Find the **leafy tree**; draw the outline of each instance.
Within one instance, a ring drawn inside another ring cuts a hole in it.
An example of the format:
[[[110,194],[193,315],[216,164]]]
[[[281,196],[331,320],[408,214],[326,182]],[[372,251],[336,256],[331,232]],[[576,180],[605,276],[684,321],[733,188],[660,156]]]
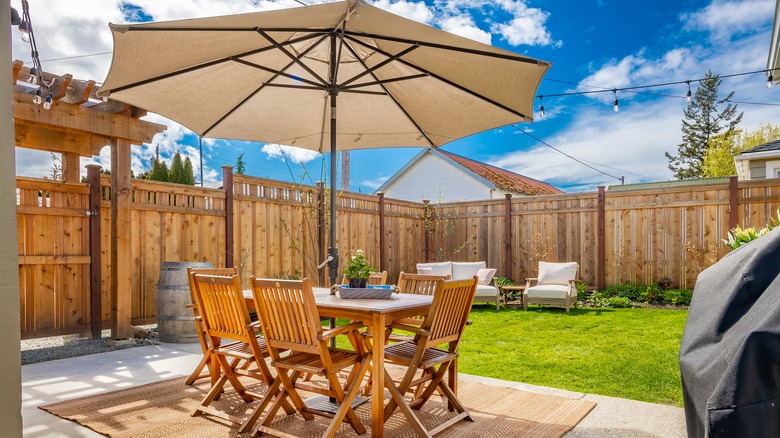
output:
[[[678,145],[678,155],[674,156],[666,152],[665,156],[669,161],[669,168],[677,179],[686,179],[701,178],[704,174],[702,168],[705,154],[711,140],[720,134],[729,137],[742,119],[743,113],[737,114],[736,104],[730,103],[735,91],[731,91],[725,99],[718,100],[718,89],[723,80],[709,70],[695,92],[693,98],[684,111],[684,118],[682,122],[682,130],[683,134],[682,143]],[[726,107],[721,112],[718,106],[725,103]]]
[[[244,174],[245,172],[246,163],[243,159],[244,155],[244,152],[237,157],[237,159],[235,167],[235,173],[240,174]]]
[[[177,151],[173,157],[169,175],[169,182],[181,184],[186,184],[188,179],[185,170],[183,161],[181,155],[181,153]]]
[[[732,135],[721,134],[711,139],[710,144],[705,154],[702,169],[704,177],[712,178],[732,176],[736,174],[736,170],[734,157],[744,151],[780,138],[780,125],[768,123],[759,125],[759,128],[753,131],[735,130]]]
[[[196,184],[195,183],[194,178],[193,167],[192,163],[189,157],[187,157],[184,161],[184,168],[185,174],[187,178],[185,184],[192,185]]]
[[[169,171],[167,165],[162,161],[155,159],[153,162],[152,168],[148,175],[148,179],[151,180],[167,182],[169,179]]]

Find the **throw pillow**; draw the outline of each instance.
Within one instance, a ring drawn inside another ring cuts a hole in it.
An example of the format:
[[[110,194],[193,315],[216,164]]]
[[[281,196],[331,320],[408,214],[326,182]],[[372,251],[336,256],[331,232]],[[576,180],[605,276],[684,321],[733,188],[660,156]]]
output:
[[[484,285],[489,285],[493,277],[497,271],[497,269],[483,269],[478,270],[476,274],[478,278],[478,283]]]
[[[539,264],[538,285],[568,285],[570,280],[575,280],[577,272],[578,266],[576,262],[562,263],[551,263],[540,261]]]
[[[433,275],[433,268],[429,267],[420,267],[418,268],[417,269],[417,274],[424,275]]]

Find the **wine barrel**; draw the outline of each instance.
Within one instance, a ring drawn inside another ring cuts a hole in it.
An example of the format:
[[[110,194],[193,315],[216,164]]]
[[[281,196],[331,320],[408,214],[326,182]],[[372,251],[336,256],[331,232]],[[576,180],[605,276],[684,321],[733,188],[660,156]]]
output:
[[[212,262],[176,262],[166,261],[161,265],[156,294],[156,315],[159,337],[161,342],[176,343],[192,343],[199,342],[192,309],[185,307],[192,303],[187,275],[187,268],[212,268]]]

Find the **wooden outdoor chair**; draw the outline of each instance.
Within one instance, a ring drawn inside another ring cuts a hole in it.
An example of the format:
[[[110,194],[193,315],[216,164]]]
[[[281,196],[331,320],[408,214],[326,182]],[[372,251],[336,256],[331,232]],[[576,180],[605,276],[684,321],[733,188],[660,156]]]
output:
[[[251,277],[250,281],[255,304],[272,360],[272,364],[278,372],[278,379],[268,393],[275,393],[275,401],[261,421],[256,424],[252,434],[259,432],[282,436],[289,436],[269,427],[278,409],[288,398],[306,420],[314,419],[312,414],[333,418],[322,437],[334,437],[341,423],[346,421],[358,435],[367,432],[351,406],[370,362],[369,356],[363,348],[358,329],[365,325],[360,321],[331,329],[322,328],[315,300],[309,279],[299,280],[260,279]],[[299,394],[299,390],[325,395],[334,399],[339,407],[334,414],[307,406]],[[355,351],[328,347],[328,341],[340,334],[348,334]],[[311,373],[327,378],[328,388],[319,387],[299,380],[304,373]],[[344,386],[340,382],[336,373],[352,366]],[[282,350],[289,350],[290,354],[282,356]]]
[[[268,350],[263,336],[254,334],[259,325],[251,323],[240,281],[236,275],[228,276],[205,275],[193,273],[191,279],[197,304],[208,340],[210,355],[219,362],[220,373],[218,378],[192,415],[196,416],[206,413],[241,425],[240,431],[249,430],[273,397],[264,394],[248,391],[237,376],[246,376],[264,383],[269,387],[273,387],[275,380],[264,358],[268,356]],[[259,406],[245,419],[209,406],[222,391],[228,381],[239,396],[246,402],[261,400]],[[287,403],[284,407],[288,414],[296,412]],[[246,363],[257,365],[250,369]],[[222,340],[233,341],[226,343]]]
[[[407,273],[402,271],[399,276],[398,283],[398,293],[405,293],[427,295],[433,295],[438,281],[441,279],[448,280],[450,276],[446,275],[414,274]]]
[[[391,396],[384,413],[385,422],[398,407],[419,437],[430,437],[463,420],[474,421],[456,395],[457,383],[452,372],[448,382],[443,378],[449,369],[456,366],[458,355],[457,349],[468,317],[476,290],[478,278],[468,280],[438,281],[430,311],[421,326],[393,323],[390,327],[412,332],[416,335],[413,340],[390,344],[385,347],[385,360],[390,363],[407,367],[406,372],[397,385],[385,369],[385,382]],[[428,431],[413,411],[422,408],[435,391],[440,391],[447,399],[449,409],[457,411],[457,415]],[[424,386],[412,391],[414,395],[412,401],[407,401],[403,395],[419,384]],[[445,344],[449,345],[446,350],[438,347]],[[418,370],[423,371],[420,377],[416,379]]]
[[[213,385],[217,381],[219,372],[214,368],[218,366],[216,360],[212,360],[209,341],[197,304],[195,296],[192,274],[226,276],[237,275],[237,268],[200,268],[199,269],[187,268],[187,274],[191,298],[191,303],[188,307],[192,309],[196,327],[196,330],[203,356],[199,363],[185,382],[188,385],[192,385],[196,381],[204,378],[211,377]],[[205,373],[203,371],[208,365],[208,369]]]

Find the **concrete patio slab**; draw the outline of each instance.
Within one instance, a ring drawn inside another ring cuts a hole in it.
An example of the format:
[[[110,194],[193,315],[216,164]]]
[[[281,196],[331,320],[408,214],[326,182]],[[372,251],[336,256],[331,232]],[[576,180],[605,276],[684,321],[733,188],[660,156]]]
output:
[[[73,422],[64,420],[37,408],[37,406],[72,398],[112,391],[127,387],[189,374],[197,364],[201,356],[199,344],[163,344],[134,348],[22,366],[22,411],[25,437],[99,437],[103,436]],[[684,413],[682,408],[659,405],[629,400],[574,392],[462,374],[462,380],[476,381],[489,385],[510,387],[532,392],[596,401],[597,405],[574,429],[567,434],[565,438],[628,437],[646,438],[655,437],[673,438],[686,436]]]

